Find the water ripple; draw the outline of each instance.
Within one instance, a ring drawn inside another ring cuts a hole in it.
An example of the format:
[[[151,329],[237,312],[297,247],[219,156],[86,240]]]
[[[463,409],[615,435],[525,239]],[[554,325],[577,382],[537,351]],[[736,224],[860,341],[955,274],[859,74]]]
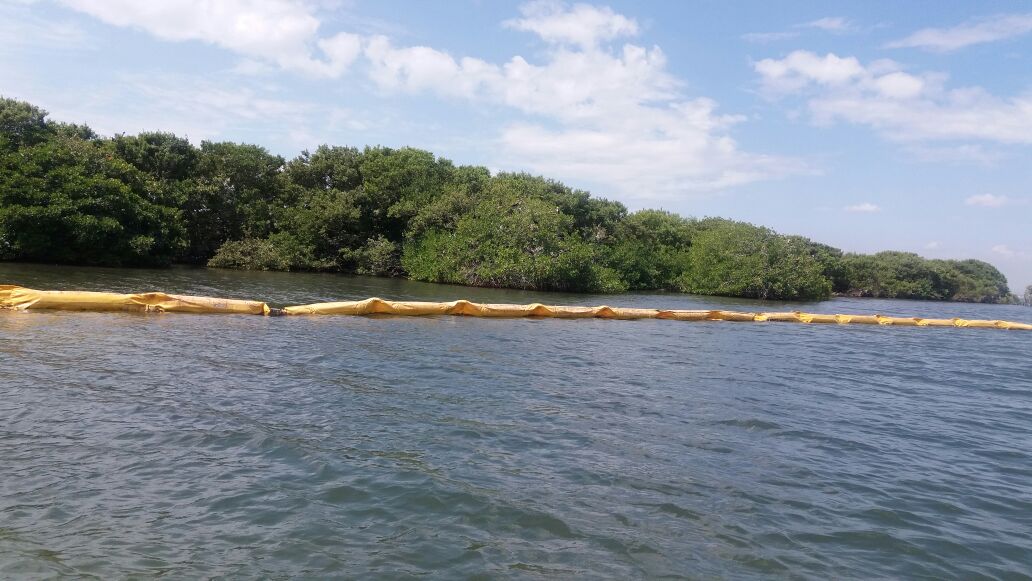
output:
[[[216,577],[819,578],[1027,578],[1032,567],[1032,380],[1028,338],[1025,334],[959,329],[737,325],[720,323],[371,318],[268,318],[2,312],[0,324],[0,578]],[[145,289],[272,299],[280,304],[373,295],[434,300],[462,296],[490,302],[600,303],[615,299],[429,286],[402,281],[294,274],[60,269],[0,265],[0,280],[48,288]],[[842,299],[807,309],[1026,320],[1025,311],[1004,307]],[[627,295],[619,304],[679,308],[755,308],[753,303],[671,295]]]

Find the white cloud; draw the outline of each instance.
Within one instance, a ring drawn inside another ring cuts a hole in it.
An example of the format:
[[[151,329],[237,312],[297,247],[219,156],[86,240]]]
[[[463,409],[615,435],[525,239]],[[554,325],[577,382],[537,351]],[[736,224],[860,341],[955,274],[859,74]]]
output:
[[[661,123],[625,127],[575,127],[553,130],[539,124],[513,124],[504,131],[500,141],[506,154],[506,164],[510,167],[528,167],[537,172],[575,180],[579,183],[593,183],[603,185],[621,194],[621,198],[640,202],[673,200],[688,191],[713,190],[805,171],[799,162],[776,157],[740,152],[731,139],[714,136],[672,116],[673,125],[666,126]],[[663,131],[658,135],[650,135],[650,131]]]
[[[857,204],[844,207],[845,211],[853,213],[876,213],[881,211],[881,209],[878,205],[868,202]]]
[[[359,37],[345,33],[321,39],[317,36],[320,22],[307,5],[299,0],[149,0],[144,2],[133,0],[60,0],[68,7],[90,15],[112,25],[141,29],[161,39],[172,41],[201,41],[227,49],[246,57],[268,61],[283,68],[317,76],[334,77],[343,73],[360,53]]]
[[[595,47],[601,42],[637,35],[639,29],[636,21],[614,12],[610,7],[598,7],[580,3],[569,7],[558,1],[542,0],[526,3],[519,8],[524,18],[512,19],[504,22],[505,27],[534,33],[547,42],[557,44],[567,44],[587,48]]]
[[[996,254],[1007,257],[1016,257],[1019,253],[1011,249],[1008,245],[1004,244],[1000,244],[992,247],[991,251]]]
[[[882,96],[892,99],[910,99],[920,96],[926,85],[926,81],[918,77],[905,73],[896,71],[888,73],[872,80],[875,89]]]
[[[1032,94],[1002,99],[979,87],[945,88],[945,76],[936,74],[912,74],[903,71],[901,65],[890,60],[879,60],[863,65],[855,57],[840,57],[832,53],[822,56],[806,51],[796,51],[781,59],[764,59],[754,65],[763,88],[773,96],[796,94],[805,97],[813,120],[821,124],[843,121],[872,127],[891,139],[910,142],[947,140],[986,141],[1016,144],[1032,144]]]
[[[981,194],[968,197],[965,201],[965,205],[976,206],[993,207],[993,208],[1005,206],[1013,201],[1006,196],[1001,196],[990,194]]]
[[[928,28],[920,30],[907,37],[887,44],[886,48],[918,48],[938,52],[949,52],[973,45],[994,42],[1023,35],[1032,32],[1032,13],[1027,14],[1019,14],[1001,15],[974,22],[970,22],[950,28]]]
[[[629,44],[616,51],[602,50],[573,51],[562,49],[552,52],[543,65],[535,65],[518,56],[511,59],[504,67],[505,76],[499,88],[503,102],[526,112],[556,118],[567,123],[587,122],[623,125],[655,121],[655,117],[673,114],[672,123],[684,118],[704,131],[722,128],[741,119],[734,117],[720,117],[708,115],[714,107],[700,109],[692,107],[679,94],[679,81],[666,72],[666,57],[658,47],[647,49]]]
[[[940,248],[941,248],[941,242],[937,241],[930,241],[924,245],[924,249],[929,250],[936,250]]]
[[[428,47],[421,46],[397,48],[385,36],[374,36],[367,42],[364,53],[370,65],[368,73],[376,85],[388,93],[397,91],[415,93],[426,91],[445,96],[475,98],[491,91],[502,75],[500,67],[475,58],[464,58],[457,60],[447,53]]]
[[[331,37],[318,40],[316,44],[327,58],[323,61],[306,61],[306,66],[311,67],[310,71],[324,76],[337,77],[344,73],[361,53],[362,45],[362,38],[358,35],[342,32]]]
[[[797,25],[801,27],[815,28],[830,32],[844,32],[854,28],[848,19],[841,17],[825,17],[820,19]]]
[[[822,57],[807,51],[794,51],[783,59],[763,59],[754,65],[755,70],[761,75],[762,83],[766,89],[777,92],[794,92],[802,89],[812,82],[823,85],[842,85],[864,74],[865,69],[855,57],[842,58],[830,53]]]

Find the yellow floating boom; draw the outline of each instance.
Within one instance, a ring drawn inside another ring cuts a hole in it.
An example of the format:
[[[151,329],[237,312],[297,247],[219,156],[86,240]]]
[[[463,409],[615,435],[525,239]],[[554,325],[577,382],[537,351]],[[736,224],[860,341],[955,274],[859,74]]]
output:
[[[543,317],[568,319],[587,318],[620,319],[661,319],[692,321],[783,322],[806,323],[989,328],[1016,330],[1032,330],[1032,324],[997,320],[974,320],[955,318],[892,317],[879,315],[819,314],[797,312],[741,312],[722,310],[668,310],[598,306],[553,306],[536,303],[524,305],[475,303],[464,300],[444,302],[396,301],[373,298],[357,301],[332,302],[287,307],[281,310],[271,309],[265,302],[165,294],[158,292],[130,294],[72,291],[41,291],[8,285],[0,285],[0,309],[28,310],[43,309],[87,311],[166,312],[245,314],[326,315],[385,315],[416,316],[449,315],[498,318]]]
[[[268,315],[271,311],[265,302],[178,295],[171,295],[159,292],[125,294],[82,291],[42,291],[9,285],[0,285],[0,309],[13,309],[18,310],[39,309],[104,312],[109,311],[136,312],[167,312],[249,314]]]
[[[584,318],[627,319],[663,319],[689,321],[791,322],[802,323],[867,324],[911,326],[966,327],[1032,330],[1032,324],[995,320],[941,319],[871,315],[816,314],[797,312],[741,312],[722,310],[666,310],[601,306],[552,306],[536,303],[524,305],[475,303],[464,300],[440,302],[391,301],[378,298],[372,298],[359,301],[336,302],[287,307],[282,311],[288,315],[371,315],[376,314],[409,316],[448,315],[483,317],[545,317],[569,319]]]

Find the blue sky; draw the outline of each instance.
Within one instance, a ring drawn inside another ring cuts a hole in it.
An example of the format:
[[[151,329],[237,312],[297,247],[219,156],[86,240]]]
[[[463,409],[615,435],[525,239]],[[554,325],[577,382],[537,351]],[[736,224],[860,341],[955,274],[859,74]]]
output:
[[[288,158],[321,144],[420,146],[460,163],[543,174],[636,208],[659,207],[693,216],[726,216],[805,235],[850,251],[906,250],[937,258],[981,258],[999,266],[1016,292],[1032,281],[1032,5],[1027,2],[736,2],[702,1],[571,3],[562,2],[294,0],[9,0],[0,5],[0,95],[33,101],[60,120],[90,123],[101,134],[165,129],[190,138],[254,142]]]

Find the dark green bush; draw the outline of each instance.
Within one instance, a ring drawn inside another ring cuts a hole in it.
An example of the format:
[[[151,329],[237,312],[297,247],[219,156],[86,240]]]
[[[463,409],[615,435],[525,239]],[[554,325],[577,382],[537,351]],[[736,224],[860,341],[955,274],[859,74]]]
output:
[[[212,258],[208,261],[207,266],[214,268],[227,268],[247,270],[290,270],[291,262],[289,257],[269,239],[246,239],[237,241],[229,241],[223,244]]]
[[[680,278],[681,289],[685,292],[766,299],[825,299],[831,294],[831,281],[822,274],[823,266],[810,254],[808,246],[795,239],[779,235],[769,229],[757,227],[749,224],[728,222],[709,229],[695,236],[689,255],[688,269]]]

